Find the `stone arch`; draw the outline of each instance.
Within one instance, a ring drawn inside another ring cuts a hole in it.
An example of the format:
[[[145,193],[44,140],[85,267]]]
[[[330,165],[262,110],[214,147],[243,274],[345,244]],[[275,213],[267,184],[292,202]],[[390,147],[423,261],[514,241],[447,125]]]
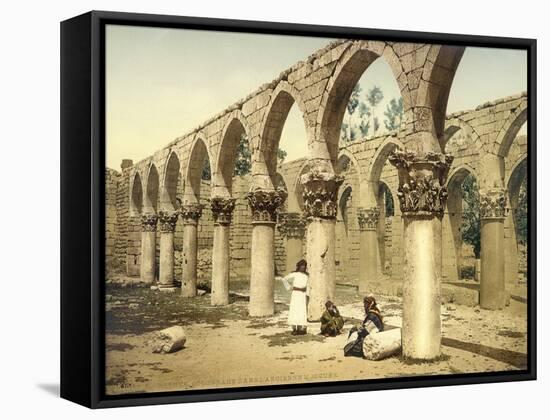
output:
[[[164,174],[164,178],[161,191],[161,201],[160,206],[163,210],[174,211],[179,208],[178,197],[178,188],[181,188],[181,177],[180,168],[181,170],[180,160],[176,152],[172,150],[169,154],[166,164]]]
[[[461,270],[463,259],[463,253],[462,249],[463,245],[462,229],[463,221],[462,217],[463,213],[463,206],[462,185],[467,176],[471,175],[478,180],[475,170],[469,165],[463,164],[453,169],[448,177],[447,186],[448,193],[447,208],[442,221],[442,241],[443,277],[445,281],[457,281],[461,279]]]
[[[527,100],[523,100],[511,115],[506,120],[503,126],[500,130],[496,140],[497,154],[506,159],[511,146],[523,124],[527,121]]]
[[[317,122],[316,135],[310,149],[312,158],[328,160],[335,164],[337,160],[341,125],[349,98],[353,89],[363,74],[376,59],[383,58],[391,68],[404,102],[404,109],[410,106],[408,100],[409,96],[406,81],[400,76],[403,70],[399,60],[390,46],[386,48],[386,44],[382,42],[355,41],[341,56],[322,96]]]
[[[418,86],[415,110],[413,118],[416,131],[430,131],[434,133],[438,141],[440,150],[443,150],[444,146],[443,142],[445,126],[447,104],[455,73],[461,60],[465,47],[449,45],[431,45],[427,53],[427,60],[424,65],[423,71],[413,80],[409,79],[409,86],[414,90],[414,84]]]
[[[183,200],[184,204],[200,204],[201,194],[202,170],[206,159],[207,160],[211,168],[212,162],[209,149],[208,149],[204,134],[200,132],[195,135],[190,151],[186,168],[184,186],[185,184],[184,198]]]
[[[349,201],[352,200],[353,195],[353,189],[352,185],[348,183],[344,185],[341,191],[338,203],[339,211],[339,217],[344,224],[346,236],[349,232],[349,215],[347,210],[350,205]]]
[[[246,135],[250,141],[251,139],[247,121],[240,110],[235,110],[229,116],[222,132],[216,160],[215,170],[213,176],[213,181],[212,196],[231,196],[232,192],[232,183],[238,146],[242,135]]]
[[[158,171],[155,164],[151,163],[148,169],[147,179],[146,186],[146,191],[143,211],[149,213],[156,213],[157,209],[158,202],[159,196],[159,176]]]
[[[440,144],[444,153],[451,153],[446,150],[447,146],[456,134],[461,132],[468,136],[470,141],[465,144],[465,147],[473,147],[476,151],[480,149],[482,144],[480,137],[474,127],[467,122],[462,120],[461,118],[453,118],[447,122],[445,130]]]
[[[259,143],[257,153],[252,170],[253,177],[260,175],[267,175],[271,178],[271,182],[274,187],[275,176],[277,172],[277,152],[282,132],[289,113],[293,105],[297,105],[304,123],[306,134],[308,138],[303,140],[309,143],[311,134],[311,128],[306,116],[306,106],[300,94],[296,88],[285,81],[280,81],[272,94],[261,123]]]
[[[140,174],[136,171],[132,180],[130,202],[130,216],[137,216],[141,214],[143,209],[143,188]]]
[[[364,192],[364,199],[363,201],[368,207],[377,205],[378,197],[378,188],[382,171],[389,156],[396,148],[403,148],[403,143],[394,137],[389,137],[381,143],[376,150],[370,164],[367,172],[365,184],[362,189]]]
[[[379,209],[378,232],[377,231],[379,257],[381,272],[385,274],[391,274],[391,269],[392,261],[391,255],[392,245],[386,246],[387,226],[386,222],[388,217],[391,217],[390,239],[393,243],[393,230],[398,228],[399,224],[393,219],[396,214],[396,206],[398,202],[394,193],[385,180],[379,179],[378,186],[377,205]],[[389,215],[386,210],[386,191],[388,191],[390,199],[392,203],[393,213]]]

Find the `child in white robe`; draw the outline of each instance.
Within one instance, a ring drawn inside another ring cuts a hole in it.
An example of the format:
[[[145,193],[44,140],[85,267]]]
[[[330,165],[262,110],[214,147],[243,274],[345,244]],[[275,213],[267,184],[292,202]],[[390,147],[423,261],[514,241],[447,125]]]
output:
[[[292,326],[292,334],[307,334],[307,306],[309,294],[309,286],[307,268],[307,262],[304,260],[300,260],[296,266],[296,271],[289,274],[282,279],[284,285],[287,290],[292,290],[288,319],[287,321],[288,325]]]

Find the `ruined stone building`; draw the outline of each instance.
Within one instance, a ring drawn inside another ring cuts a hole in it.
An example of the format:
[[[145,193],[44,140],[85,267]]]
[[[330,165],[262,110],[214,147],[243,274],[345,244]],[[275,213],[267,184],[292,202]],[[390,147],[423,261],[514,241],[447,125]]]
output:
[[[197,282],[211,283],[213,305],[228,304],[230,278],[250,279],[250,316],[268,316],[274,313],[274,276],[293,270],[295,262],[307,255],[311,285],[309,317],[318,318],[326,300],[334,297],[336,282],[356,284],[361,294],[376,291],[403,295],[403,353],[409,357],[430,359],[440,354],[440,304],[443,299],[456,299],[490,309],[503,309],[510,289],[520,280],[515,214],[521,183],[526,179],[527,137],[516,135],[527,119],[527,93],[480,104],[476,109],[446,115],[447,100],[464,48],[438,45],[345,40],[332,43],[281,73],[278,77],[140,162],[122,161],[121,172],[106,169],[106,237],[107,277],[115,270],[159,286],[159,290],[173,290],[181,281],[181,293],[192,298],[196,293]],[[381,56],[392,69],[405,105],[401,130],[344,145],[339,142],[341,123],[352,89],[369,65]],[[479,287],[461,288],[460,266],[463,257],[461,184],[467,175],[473,175],[479,184],[481,228],[481,270]],[[306,130],[309,157],[278,165],[277,149],[287,114],[294,103],[300,108]],[[237,144],[242,134],[248,136],[252,157],[251,175],[233,177]],[[205,158],[211,163],[211,181],[203,181],[201,175]],[[387,198],[393,200],[393,214],[385,214]]]

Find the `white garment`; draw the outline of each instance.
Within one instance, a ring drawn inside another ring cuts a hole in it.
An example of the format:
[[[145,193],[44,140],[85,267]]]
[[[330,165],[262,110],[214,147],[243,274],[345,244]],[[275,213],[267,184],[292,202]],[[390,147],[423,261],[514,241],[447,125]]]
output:
[[[289,313],[287,321],[288,325],[301,326],[307,326],[307,296],[309,296],[309,288],[308,275],[301,272],[292,272],[282,279],[284,285],[287,290],[290,290],[294,288],[305,289],[307,291],[292,290]]]

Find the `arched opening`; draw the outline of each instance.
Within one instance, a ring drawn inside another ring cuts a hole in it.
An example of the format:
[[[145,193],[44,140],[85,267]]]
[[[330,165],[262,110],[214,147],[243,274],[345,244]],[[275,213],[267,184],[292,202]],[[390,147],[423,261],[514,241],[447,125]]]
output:
[[[477,180],[472,169],[466,166],[461,166],[453,172],[449,178],[447,187],[448,191],[447,210],[444,216],[442,226],[442,239],[443,281],[452,282],[463,280],[476,280],[476,270],[479,270],[479,263],[481,244],[481,231],[479,209],[479,190]]]
[[[309,172],[310,168],[309,164],[305,164],[301,168],[296,177],[294,184],[294,192],[295,202],[297,206],[297,210],[299,209],[300,212],[303,212],[304,207],[303,194],[303,187],[300,181],[301,176]],[[291,201],[289,201],[289,211],[294,211],[290,207]]]
[[[392,261],[392,257],[391,253],[393,240],[394,221],[395,211],[395,202],[391,191],[386,182],[380,181],[378,188],[378,198],[377,196],[378,207],[380,211],[378,226],[378,238],[381,268],[381,272],[386,275],[391,275]]]
[[[133,179],[130,206],[130,216],[138,216],[142,213],[143,205],[143,189],[140,175],[137,171]]]
[[[337,220],[335,229],[336,233],[335,263],[336,265],[336,277],[338,282],[357,284],[358,262],[357,255],[354,255],[356,250],[358,250],[358,232],[356,228],[356,200],[354,196],[354,190],[351,185],[347,184],[341,188],[340,196],[338,202],[338,209]]]
[[[347,142],[378,135],[385,126],[382,122],[385,109],[382,104],[385,98],[390,101],[395,98],[395,111],[399,117],[393,119],[393,124],[398,125],[404,118],[403,110],[406,106],[401,99],[402,89],[406,89],[406,84],[399,84],[394,76],[401,74],[401,68],[399,64],[390,64],[399,62],[391,60],[387,62],[375,52],[369,50],[361,43],[357,43],[342,57],[334,73],[333,79],[329,83],[330,89],[326,94],[321,103],[324,109],[320,117],[319,138],[325,142],[326,151],[322,150],[316,150],[317,158],[328,159],[335,165],[337,161],[340,137]],[[360,83],[362,76],[366,77]]]
[[[507,187],[508,197],[508,202],[510,210],[505,227],[505,238],[509,243],[506,252],[506,260],[510,263],[506,265],[507,282],[509,286],[514,287],[526,282],[527,278],[528,227],[528,189],[527,158],[523,157],[515,166],[510,176]]]
[[[174,211],[179,208],[178,197],[182,191],[180,171],[180,162],[176,153],[172,152],[169,157],[166,167],[161,200],[161,209],[168,211]]]
[[[209,197],[210,190],[201,198],[201,187],[204,182],[210,188],[211,172],[211,167],[207,148],[203,138],[197,136],[191,151],[187,167],[187,172],[185,184],[185,189],[183,203],[186,204],[195,204],[200,203],[204,197]]]
[[[156,166],[153,164],[151,164],[147,178],[145,203],[144,208],[144,213],[156,213],[157,209],[159,192],[159,175]]]
[[[266,118],[261,130],[261,135],[259,147],[259,158],[254,169],[254,175],[268,175],[271,188],[275,185],[275,178],[283,163],[293,161],[307,156],[307,142],[308,136],[305,119],[305,108],[297,91],[286,82],[280,82],[272,96],[272,100],[268,106]]]

